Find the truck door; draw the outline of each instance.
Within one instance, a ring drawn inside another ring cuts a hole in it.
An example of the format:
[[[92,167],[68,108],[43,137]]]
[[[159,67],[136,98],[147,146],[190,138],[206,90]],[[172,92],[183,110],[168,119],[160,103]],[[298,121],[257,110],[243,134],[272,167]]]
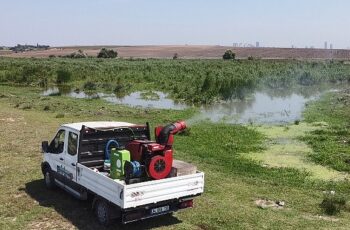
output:
[[[76,174],[77,170],[76,169],[77,159],[78,153],[77,155],[78,149],[78,137],[79,137],[77,133],[71,131],[67,131],[67,148],[65,154],[65,161],[66,181],[66,185],[72,188],[74,188],[75,183],[77,178],[76,179]]]
[[[49,154],[51,168],[54,173],[55,178],[57,181],[58,179],[61,184],[64,183],[64,177],[62,173],[62,169],[64,168],[65,158],[65,148],[66,130],[64,129],[60,129],[57,133],[53,140],[51,142],[49,146],[49,150],[50,156]]]

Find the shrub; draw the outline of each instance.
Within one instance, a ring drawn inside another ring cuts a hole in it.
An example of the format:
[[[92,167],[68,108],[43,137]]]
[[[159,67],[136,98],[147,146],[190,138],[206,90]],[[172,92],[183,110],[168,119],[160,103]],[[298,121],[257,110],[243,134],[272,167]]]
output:
[[[117,84],[114,89],[114,92],[118,92],[122,91],[124,87],[122,86],[124,85],[118,84]]]
[[[321,207],[327,215],[334,215],[338,214],[341,210],[345,208],[346,202],[345,198],[342,196],[340,195],[336,195],[333,191],[331,192],[326,194],[321,204],[320,205]]]
[[[85,82],[83,87],[84,87],[85,90],[96,90],[96,84],[94,82],[88,81],[86,82]]]
[[[56,83],[59,84],[63,84],[69,82],[71,78],[71,73],[69,71],[62,69],[56,71],[57,76],[56,77]]]
[[[306,71],[302,73],[299,78],[298,81],[300,85],[309,86],[315,84],[316,82],[314,78],[310,72]]]
[[[175,53],[173,56],[173,60],[179,59],[178,58],[178,53]]]
[[[44,77],[40,78],[38,84],[40,87],[47,87],[48,85],[48,79],[45,75]]]
[[[116,85],[113,91],[117,98],[123,98],[126,94],[126,89],[124,85],[120,83]]]
[[[226,60],[234,60],[235,58],[235,54],[232,50],[229,50],[225,51],[225,52],[223,56],[223,59]]]
[[[118,55],[117,51],[115,51],[112,49],[110,49],[102,48],[99,53],[98,52],[97,58],[116,58]]]
[[[24,66],[24,67],[21,72],[21,76],[16,76],[16,81],[19,83],[24,83],[28,84],[33,81],[38,74],[40,70],[35,66]]]
[[[87,58],[87,54],[83,52],[83,51],[79,49],[78,51],[71,54],[66,57],[75,58]]]
[[[253,61],[255,58],[252,56],[248,56],[248,60]]]
[[[109,83],[103,83],[102,82],[101,87],[106,90],[111,91],[113,90],[113,85],[112,85]]]

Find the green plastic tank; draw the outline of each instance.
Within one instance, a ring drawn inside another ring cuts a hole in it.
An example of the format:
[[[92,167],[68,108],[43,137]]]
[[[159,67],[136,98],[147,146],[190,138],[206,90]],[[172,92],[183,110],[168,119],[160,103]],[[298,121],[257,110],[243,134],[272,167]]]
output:
[[[124,174],[124,166],[126,161],[131,161],[130,152],[127,150],[116,150],[114,147],[111,151],[110,160],[110,177],[113,179],[119,179],[123,178]]]

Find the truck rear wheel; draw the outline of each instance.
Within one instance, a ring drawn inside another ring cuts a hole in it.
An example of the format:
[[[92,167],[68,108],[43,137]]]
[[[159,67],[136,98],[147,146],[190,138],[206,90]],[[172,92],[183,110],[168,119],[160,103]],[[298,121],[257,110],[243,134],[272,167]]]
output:
[[[102,199],[98,199],[96,202],[95,207],[95,214],[99,223],[106,226],[110,224],[111,220],[110,206],[106,201]]]
[[[54,177],[52,175],[51,171],[48,169],[47,168],[44,172],[44,178],[45,184],[48,189],[53,189],[57,186],[56,185],[54,181]]]

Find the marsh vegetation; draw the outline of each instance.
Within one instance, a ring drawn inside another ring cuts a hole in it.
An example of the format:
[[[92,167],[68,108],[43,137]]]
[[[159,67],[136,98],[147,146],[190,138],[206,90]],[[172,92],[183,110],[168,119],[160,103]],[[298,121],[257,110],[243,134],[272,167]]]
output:
[[[159,60],[125,59],[111,60],[93,58],[77,59],[60,58],[54,59],[24,59],[0,58],[0,83],[39,86],[45,87],[60,84],[70,85],[82,90],[93,81],[95,89],[111,92],[121,96],[140,90],[155,90],[167,93],[175,100],[183,101],[189,104],[209,104],[219,100],[225,100],[233,98],[239,98],[245,91],[253,89],[262,84],[271,88],[291,87],[295,85],[311,85],[322,82],[348,82],[350,78],[350,65],[345,65],[338,61],[321,61],[263,60],[239,60],[233,61],[211,60]]]

